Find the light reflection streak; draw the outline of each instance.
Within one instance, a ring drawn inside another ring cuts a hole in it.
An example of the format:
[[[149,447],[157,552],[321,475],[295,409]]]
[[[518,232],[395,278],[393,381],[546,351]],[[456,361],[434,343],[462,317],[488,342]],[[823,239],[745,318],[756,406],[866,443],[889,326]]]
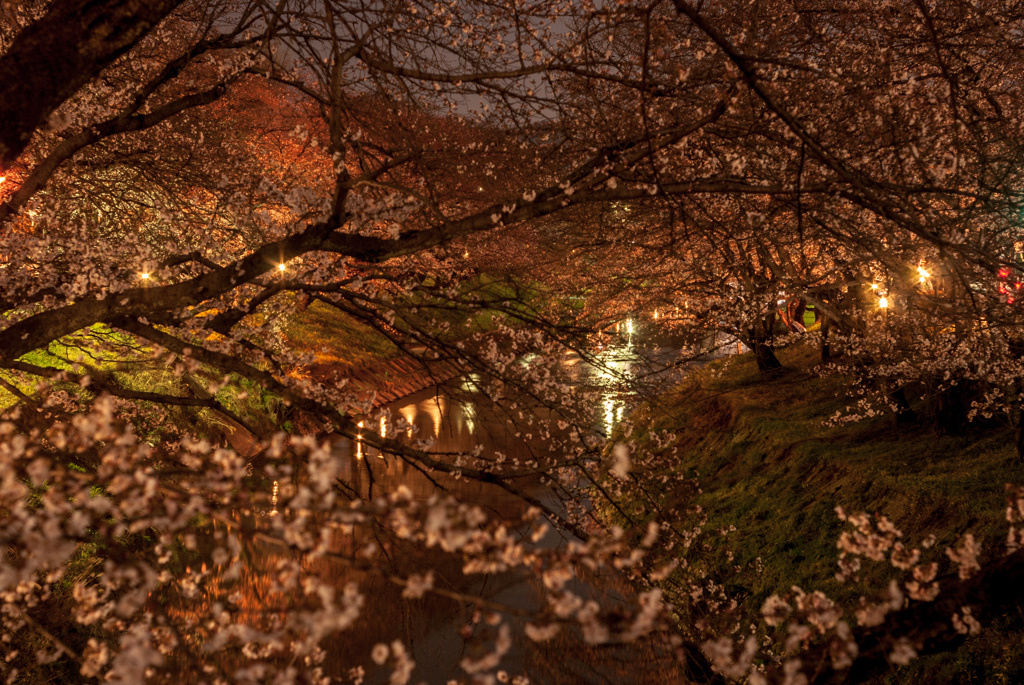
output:
[[[477,414],[475,405],[470,402],[466,402],[461,405],[461,414],[464,420],[466,428],[469,434],[472,435],[476,432],[476,424]]]
[[[399,410],[408,425],[407,432],[407,437],[411,437],[413,432],[413,426],[415,426],[417,411],[416,405],[408,405],[403,407]]]
[[[432,426],[430,432],[435,438],[439,436],[443,418],[447,410],[447,403],[443,395],[423,401],[420,405],[424,414],[430,418]]]

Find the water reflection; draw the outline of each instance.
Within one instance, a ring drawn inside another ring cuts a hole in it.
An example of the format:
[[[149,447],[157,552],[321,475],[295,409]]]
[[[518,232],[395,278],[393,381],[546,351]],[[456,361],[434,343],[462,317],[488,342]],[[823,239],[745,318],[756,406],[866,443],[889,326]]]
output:
[[[341,591],[347,583],[356,583],[367,600],[357,626],[326,640],[325,673],[347,681],[351,667],[365,667],[367,683],[388,683],[390,671],[375,666],[369,657],[374,644],[401,639],[417,664],[410,682],[468,681],[458,662],[492,646],[494,629],[474,605],[428,594],[423,599],[407,600],[386,574],[406,575],[433,568],[437,585],[523,610],[537,609],[542,591],[534,577],[519,571],[484,575],[463,575],[461,557],[415,547],[383,530],[324,522],[328,550],[335,558],[300,559],[304,571],[314,573]],[[350,498],[367,500],[405,487],[415,500],[425,501],[441,491],[484,508],[490,515],[505,521],[520,520],[528,507],[523,500],[496,486],[442,474],[426,475],[399,457],[381,455],[372,445],[374,433],[419,444],[429,443],[435,453],[500,452],[510,459],[529,460],[551,449],[548,442],[500,412],[481,390],[485,383],[479,376],[468,376],[453,383],[449,394],[431,389],[392,404],[367,427],[363,421],[355,441],[336,435],[330,448]],[[195,597],[163,597],[167,612],[194,617],[200,625],[221,606],[235,607],[234,621],[259,630],[271,630],[290,612],[301,610],[301,600],[274,590],[282,564],[297,559],[289,549],[250,532],[276,528],[292,514],[286,508],[293,483],[274,481],[268,484],[270,509],[235,514],[233,528],[215,522],[201,530],[205,535],[193,557],[210,565]],[[569,629],[547,643],[533,643],[522,635],[523,620],[511,618],[513,645],[500,666],[512,674],[526,674],[532,683],[633,682],[681,682],[666,653],[651,640],[628,646],[588,647]],[[562,371],[578,385],[594,388],[600,398],[595,405],[594,428],[607,435],[625,418],[634,399],[627,382],[644,363],[629,340],[607,347],[597,355],[597,365],[567,358]],[[584,582],[574,582],[572,590],[606,604],[618,602],[631,591],[621,577],[580,571]],[[239,535],[245,562],[239,570],[210,562],[217,536]],[[526,492],[558,511],[565,511],[556,496],[537,480],[519,483]],[[371,539],[381,551],[371,573],[344,559],[366,561],[357,554]],[[567,538],[552,531],[536,543],[547,548],[567,544]],[[238,669],[247,663],[244,653],[225,656],[225,666]],[[531,532],[525,528],[511,531],[525,539]],[[199,682],[187,673],[181,682]]]

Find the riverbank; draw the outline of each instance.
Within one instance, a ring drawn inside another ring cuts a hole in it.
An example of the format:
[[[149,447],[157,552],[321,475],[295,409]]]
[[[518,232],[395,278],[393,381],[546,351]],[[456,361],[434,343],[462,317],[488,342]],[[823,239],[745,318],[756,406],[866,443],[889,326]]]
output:
[[[1010,427],[977,426],[963,435],[940,435],[928,426],[900,426],[889,415],[842,426],[826,425],[827,420],[852,402],[845,398],[846,378],[818,376],[816,349],[798,345],[778,351],[787,371],[769,382],[760,377],[751,354],[717,362],[691,376],[661,403],[640,409],[631,422],[675,433],[681,447],[677,469],[698,479],[704,492],[694,500],[708,515],[706,530],[737,529],[728,536],[729,565],[748,570],[724,577],[725,563],[717,569],[750,616],[755,616],[769,594],[785,594],[792,586],[821,591],[849,608],[862,588],[836,581],[837,541],[843,526],[834,509],[886,515],[913,545],[934,534],[936,550],[943,550],[969,531],[981,542],[984,557],[995,558],[1006,550],[1005,483],[1024,483],[1024,466],[1017,463]],[[989,628],[953,653],[918,660],[889,677],[897,682],[1024,682],[1024,634],[1019,617]]]

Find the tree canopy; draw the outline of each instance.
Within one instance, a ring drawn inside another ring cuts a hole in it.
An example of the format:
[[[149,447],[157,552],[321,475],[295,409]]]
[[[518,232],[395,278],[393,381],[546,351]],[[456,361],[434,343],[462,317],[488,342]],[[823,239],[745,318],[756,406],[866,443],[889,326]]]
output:
[[[766,378],[778,373],[779,321],[820,344],[824,371],[855,378],[857,399],[835,422],[926,411],[943,428],[996,420],[1015,428],[1024,455],[1020,212],[1024,6],[1015,2],[660,1],[370,2],[327,0],[56,0],[0,4],[0,378],[8,407],[0,444],[0,589],[8,675],[173,682],[184,667],[206,682],[355,680],[374,662],[405,683],[416,668],[399,635],[336,664],[323,641],[366,620],[366,587],[392,586],[404,601],[446,601],[470,608],[464,677],[493,677],[514,640],[542,643],[571,633],[590,645],[638,643],[692,679],[800,682],[864,678],[891,664],[959,643],[999,601],[1020,602],[1020,532],[1011,527],[1009,554],[981,568],[970,536],[947,552],[955,577],[940,576],[886,519],[842,514],[852,530],[839,543],[852,578],[862,558],[889,561],[902,575],[845,619],[831,598],[798,590],[754,608],[759,626],[741,625],[752,610],[714,568],[729,568],[727,537],[708,530],[674,433],[593,419],[600,392],[566,369],[569,358],[623,383],[628,380],[595,351],[595,336],[636,313],[652,314],[687,342],[672,363],[683,369],[719,331],[751,348]],[[426,379],[463,378],[518,439],[544,438],[521,460],[488,442],[448,449],[387,408],[393,372]],[[540,600],[529,609],[441,579],[506,573],[533,578]],[[377,483],[368,457],[349,470],[343,450],[382,456],[437,487],[430,495]],[[572,578],[614,569],[620,599],[599,603]],[[499,517],[458,496],[467,481],[511,502]],[[816,310],[821,331],[806,334],[801,314]],[[1011,492],[1010,524],[1024,517],[1019,493]],[[59,622],[42,610],[58,604],[71,609]],[[259,568],[269,548],[278,550],[274,568]],[[542,545],[548,528],[570,542]],[[789,636],[760,639],[781,625]]]

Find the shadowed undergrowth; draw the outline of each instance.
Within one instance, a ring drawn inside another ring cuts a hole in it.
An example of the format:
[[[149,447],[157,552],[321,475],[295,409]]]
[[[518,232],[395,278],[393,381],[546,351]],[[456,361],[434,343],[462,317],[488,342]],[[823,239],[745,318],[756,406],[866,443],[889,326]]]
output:
[[[1024,466],[1016,463],[1011,429],[997,424],[973,425],[964,435],[940,435],[928,426],[897,426],[891,415],[840,426],[825,425],[828,418],[849,405],[844,378],[816,376],[817,351],[808,345],[795,345],[778,353],[787,371],[770,382],[761,378],[750,354],[717,363],[693,375],[658,407],[648,406],[635,415],[634,423],[674,431],[680,443],[678,469],[698,477],[704,492],[694,500],[708,513],[707,531],[736,527],[727,539],[737,567],[760,569],[726,580],[753,614],[771,593],[784,594],[795,584],[807,591],[818,589],[847,606],[870,587],[881,588],[894,569],[865,566],[864,585],[845,585],[836,580],[837,542],[842,526],[834,508],[887,516],[903,533],[908,545],[918,545],[930,534],[937,538],[932,556],[944,558],[942,551],[970,531],[981,543],[984,559],[1004,554],[1006,533],[1004,485],[1024,483]],[[890,675],[893,682],[1023,682],[1024,678],[1021,613],[1015,607],[999,626],[991,626],[954,653],[918,660]]]

